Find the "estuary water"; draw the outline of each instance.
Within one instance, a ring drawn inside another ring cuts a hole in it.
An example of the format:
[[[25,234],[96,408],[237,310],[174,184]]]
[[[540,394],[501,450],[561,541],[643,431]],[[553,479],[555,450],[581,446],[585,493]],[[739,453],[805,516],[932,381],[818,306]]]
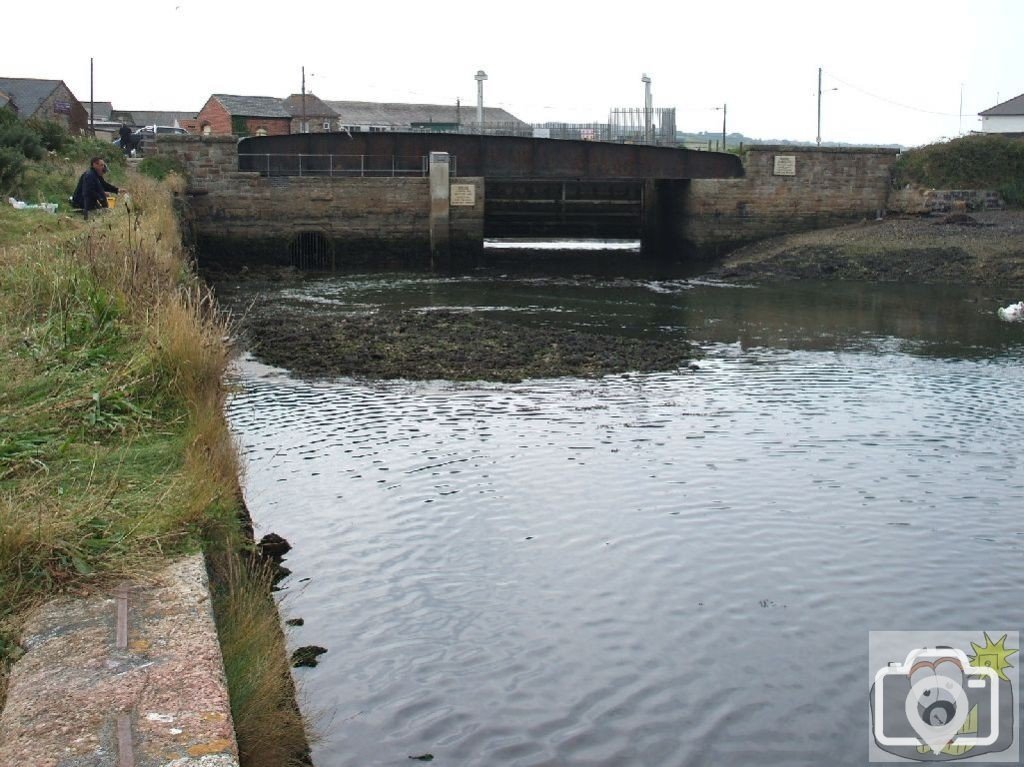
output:
[[[280,601],[283,617],[305,619],[288,637],[292,648],[313,643],[329,648],[316,669],[296,669],[305,707],[323,736],[313,749],[317,767],[400,765],[430,754],[437,765],[862,765],[868,760],[868,631],[986,628],[1024,626],[1024,474],[1022,470],[1024,326],[1000,323],[994,309],[1020,297],[987,290],[862,284],[800,284],[737,287],[659,273],[614,278],[481,272],[459,277],[392,273],[337,275],[259,289],[258,300],[307,304],[325,311],[362,312],[388,305],[486,312],[532,326],[554,322],[632,336],[651,334],[699,343],[706,353],[699,370],[526,381],[518,384],[340,380],[306,381],[245,357],[227,413],[245,456],[244,491],[259,536],[274,530],[293,543]]]

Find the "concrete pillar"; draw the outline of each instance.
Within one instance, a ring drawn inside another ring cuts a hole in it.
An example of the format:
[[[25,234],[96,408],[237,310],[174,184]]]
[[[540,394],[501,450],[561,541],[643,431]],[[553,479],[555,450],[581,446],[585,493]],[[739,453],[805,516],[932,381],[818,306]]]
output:
[[[439,259],[443,263],[447,263],[450,253],[450,233],[449,229],[450,213],[450,161],[449,154],[445,152],[431,152],[429,156],[430,207],[429,222],[431,257],[432,264],[436,264]]]

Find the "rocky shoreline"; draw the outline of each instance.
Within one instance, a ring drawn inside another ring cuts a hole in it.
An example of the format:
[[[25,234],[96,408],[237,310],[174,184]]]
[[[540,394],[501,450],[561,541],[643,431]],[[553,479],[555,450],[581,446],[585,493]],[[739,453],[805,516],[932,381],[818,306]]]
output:
[[[730,281],[760,281],[822,279],[925,283],[954,283],[987,286],[1024,286],[1024,210],[978,211],[969,215],[896,217],[777,237],[744,247],[730,254],[709,276]]]

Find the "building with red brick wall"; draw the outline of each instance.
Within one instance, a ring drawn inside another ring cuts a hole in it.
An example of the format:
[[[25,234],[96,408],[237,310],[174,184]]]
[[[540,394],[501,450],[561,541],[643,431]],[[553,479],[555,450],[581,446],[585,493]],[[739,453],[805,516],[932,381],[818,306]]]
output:
[[[213,94],[196,117],[198,132],[205,135],[234,135],[238,136],[273,135],[289,135],[292,118],[281,99],[275,97],[243,96],[224,94]]]
[[[89,115],[82,103],[77,99],[63,81],[26,78],[0,78],[0,90],[7,99],[7,109],[13,109],[21,120],[33,119],[59,123],[73,133],[83,133],[89,128]]]

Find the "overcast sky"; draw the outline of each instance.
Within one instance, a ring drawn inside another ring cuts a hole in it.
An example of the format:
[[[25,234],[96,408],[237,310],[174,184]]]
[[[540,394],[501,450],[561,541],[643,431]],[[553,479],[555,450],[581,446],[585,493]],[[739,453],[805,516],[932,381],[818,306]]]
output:
[[[855,3],[813,2],[616,2],[403,0],[240,2],[224,0],[152,0],[99,4],[66,0],[38,3],[8,0],[0,13],[4,32],[0,52],[0,75],[63,79],[82,102],[89,99],[89,58],[95,61],[95,97],[120,109],[199,110],[211,93],[284,96],[301,90],[301,68],[305,65],[307,90],[325,99],[464,104],[476,106],[476,70],[486,70],[485,105],[503,107],[525,121],[607,121],[610,107],[643,107],[643,73],[651,76],[654,107],[676,107],[678,129],[721,131],[721,104],[728,104],[727,129],[762,139],[815,140],[817,120],[817,71],[823,67],[822,136],[825,141],[919,145],[980,128],[978,112],[1024,92],[1024,3],[1020,0],[863,0]]]

